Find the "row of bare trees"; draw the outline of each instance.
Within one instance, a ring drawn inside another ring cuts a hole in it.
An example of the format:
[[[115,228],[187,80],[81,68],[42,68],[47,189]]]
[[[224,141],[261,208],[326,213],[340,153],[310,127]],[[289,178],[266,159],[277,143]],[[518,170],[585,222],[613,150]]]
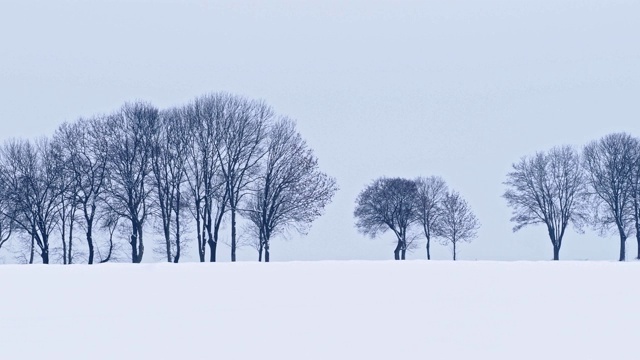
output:
[[[375,180],[360,193],[357,199],[354,214],[357,229],[362,233],[373,237],[390,230],[396,236],[396,245],[393,258],[405,260],[407,250],[415,250],[420,232],[426,239],[426,257],[431,260],[430,245],[432,239],[439,238],[442,244],[451,246],[453,260],[457,259],[458,245],[463,242],[470,242],[476,237],[480,224],[467,203],[457,191],[449,191],[445,182],[441,177],[432,176],[413,180],[400,178],[389,178],[383,177]]]
[[[513,211],[514,231],[533,224],[544,224],[553,247],[553,259],[558,261],[563,239],[567,228],[571,223],[580,233],[586,225],[592,227],[604,235],[614,232],[618,233],[620,246],[619,260],[624,261],[626,257],[626,240],[635,233],[638,244],[638,259],[640,259],[640,140],[626,133],[613,133],[591,142],[583,148],[581,152],[570,146],[555,147],[547,152],[540,152],[532,156],[523,157],[518,163],[513,164],[513,171],[508,174],[505,183],[507,189],[503,196]]]
[[[239,245],[239,221],[244,223],[261,260],[269,261],[270,242],[273,237],[289,230],[305,232],[330,201],[337,190],[336,181],[320,170],[315,155],[297,131],[294,121],[277,115],[264,103],[225,93],[217,93],[199,97],[186,105],[161,111],[145,101],[128,103],[113,113],[63,124],[52,137],[36,140],[10,140],[0,148],[0,248],[14,237],[19,238],[28,250],[25,262],[33,263],[35,253],[40,254],[43,263],[50,263],[52,236],[59,236],[61,248],[56,250],[64,264],[73,264],[80,255],[90,264],[128,258],[135,263],[142,262],[145,252],[145,240],[149,233],[160,234],[163,240],[155,250],[168,262],[180,262],[190,236],[196,236],[199,261],[215,261],[221,230],[226,222],[230,230],[231,261],[236,261],[236,251]],[[83,230],[86,253],[77,250],[76,235]],[[129,251],[126,255],[120,249],[128,243]]]

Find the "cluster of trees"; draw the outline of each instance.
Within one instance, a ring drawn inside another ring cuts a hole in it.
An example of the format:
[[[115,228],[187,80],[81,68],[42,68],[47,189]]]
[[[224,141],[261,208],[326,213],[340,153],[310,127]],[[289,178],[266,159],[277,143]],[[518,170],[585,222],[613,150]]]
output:
[[[579,232],[587,225],[600,231],[603,236],[613,231],[618,233],[620,245],[619,261],[624,261],[626,257],[625,247],[627,238],[635,233],[638,244],[637,258],[640,259],[640,140],[626,133],[614,133],[605,136],[586,145],[581,152],[570,146],[555,147],[547,152],[539,152],[532,156],[526,156],[513,165],[513,171],[508,174],[505,183],[507,189],[503,196],[513,211],[514,232],[531,224],[542,224],[546,226],[549,238],[553,246],[554,260],[558,260],[566,229],[571,223]]]
[[[357,198],[354,214],[357,229],[362,233],[373,237],[390,230],[396,237],[397,241],[393,256],[397,260],[405,260],[407,250],[412,250],[416,248],[420,232],[426,239],[426,259],[431,260],[430,248],[431,240],[436,238],[440,240],[443,245],[451,245],[453,260],[457,259],[457,247],[460,243],[472,241],[477,235],[480,224],[467,203],[458,192],[449,191],[445,181],[441,177],[432,176],[427,178],[421,177],[414,180],[399,178],[389,178],[383,177],[375,180],[362,191]]]
[[[52,137],[34,141],[19,139],[9,140],[0,148],[0,248],[14,237],[20,240],[25,262],[33,263],[35,254],[40,254],[43,263],[50,263],[53,251],[63,264],[74,263],[79,254],[90,264],[118,259],[118,248],[130,247],[125,256],[135,263],[141,262],[145,253],[145,239],[150,229],[164,239],[155,250],[170,262],[178,262],[185,250],[187,234],[195,234],[199,261],[215,261],[222,227],[225,222],[230,229],[231,260],[236,261],[236,250],[239,246],[238,223],[240,217],[261,260],[269,261],[271,238],[287,230],[306,231],[331,200],[337,189],[335,180],[319,170],[317,158],[297,131],[293,120],[278,115],[265,103],[225,93],[216,93],[199,97],[184,106],[161,110],[146,102],[133,102],[108,115],[96,116],[61,125]],[[77,250],[74,235],[83,230],[86,253]],[[62,247],[51,247],[56,238]]]

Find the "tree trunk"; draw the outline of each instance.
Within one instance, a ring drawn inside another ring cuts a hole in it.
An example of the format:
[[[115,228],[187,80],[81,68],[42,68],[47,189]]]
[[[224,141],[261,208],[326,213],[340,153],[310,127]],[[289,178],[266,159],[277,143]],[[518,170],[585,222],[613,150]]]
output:
[[[203,250],[203,243],[201,227],[200,210],[200,202],[196,202],[196,222],[197,234],[198,248],[199,258],[200,262],[205,262],[205,255]]]
[[[207,236],[206,225],[204,220],[202,223],[202,241],[200,250],[200,255],[202,259],[201,263],[202,262],[206,262],[206,248],[208,243]]]
[[[198,228],[198,232],[197,236],[198,244],[198,248],[199,258],[200,262],[205,262],[205,253],[204,253],[202,244],[203,242],[202,236],[200,232],[199,225]]]
[[[637,231],[636,233],[636,237],[638,245],[638,251],[636,259],[640,260],[640,232]]]
[[[428,236],[427,239],[426,248],[427,260],[428,260],[432,259],[430,257],[430,239]]]
[[[265,243],[264,249],[265,253],[265,262],[267,262],[267,264],[270,260],[270,251],[269,246],[270,248],[269,241],[270,240],[266,240]]]
[[[72,252],[73,250],[73,223],[74,225],[73,216],[75,216],[76,215],[72,215],[72,217],[70,221],[69,230],[68,245],[69,243],[68,252],[68,264],[72,264],[73,262]]]
[[[216,262],[216,258],[217,242],[218,244],[217,237],[217,233],[214,235],[211,229],[211,219],[209,219],[207,224],[206,227],[205,225],[208,236],[207,244],[209,245],[210,251],[210,262]]]
[[[88,256],[88,264],[93,264],[95,256],[94,255],[95,251],[94,250],[94,246],[92,234],[93,224],[95,213],[96,208],[95,204],[91,206],[91,213],[88,213],[85,203],[84,210],[84,215],[87,226],[86,231],[86,239],[89,252]]]
[[[109,261],[111,257],[113,249],[113,231],[115,231],[115,228],[114,230],[110,230],[109,239],[109,250],[106,258],[100,260],[100,263],[105,263]]]
[[[42,251],[41,255],[43,263],[44,264],[49,264],[49,258],[48,243],[48,239],[46,235],[45,234],[42,238]]]
[[[259,250],[259,262],[262,262],[262,258],[263,250],[264,247],[262,239],[260,239],[259,247],[258,252]]]
[[[557,240],[554,227],[550,225],[547,225],[549,238],[552,244],[553,248],[554,255],[553,260],[555,261],[559,260],[559,253],[560,249],[561,239]]]
[[[401,245],[401,241],[398,241],[397,245],[394,251],[394,259],[396,260],[400,260],[400,251],[402,246]]]
[[[167,262],[172,262],[171,249],[170,229],[168,225],[164,225],[164,230],[165,242],[166,250]],[[164,220],[162,221],[166,221],[168,220]]]
[[[63,223],[62,228],[63,229],[61,232],[62,243],[63,249],[63,264],[66,265],[67,263],[67,247],[65,229],[64,231],[65,226]]]
[[[131,221],[132,230],[130,239],[131,251],[131,255],[132,263],[137,263],[138,254],[137,250],[138,242],[138,231],[137,227],[138,227],[137,223],[133,218]]]
[[[141,223],[138,227],[138,252],[137,263],[141,263],[143,258],[144,251],[143,234],[142,224]]]
[[[625,247],[626,245],[626,237],[621,231],[620,236],[620,250],[619,261],[625,261],[626,251]]]
[[[92,223],[88,221],[86,236],[87,243],[89,252],[88,263],[89,264],[93,264],[94,262],[94,247],[92,237]]]
[[[452,242],[453,246],[453,261],[456,261],[457,260],[456,247],[456,241],[454,241]]]
[[[180,211],[179,213],[180,205],[180,199],[179,201],[180,196],[178,193],[178,203],[177,207],[178,211],[176,213],[176,225],[175,223],[176,229],[176,253],[173,260],[174,263],[178,263],[181,255],[181,240],[180,219]]]
[[[214,227],[212,235],[213,239],[213,245],[210,245],[211,253],[210,258],[210,262],[216,262],[217,260],[217,245],[219,241],[219,230],[220,222],[218,222]]]
[[[29,264],[33,264],[34,260],[34,255],[35,251],[34,246],[35,248],[35,236],[32,232],[31,239],[30,256],[29,260]]]
[[[406,251],[407,247],[406,238],[406,229],[403,230],[401,238],[402,243],[401,252],[401,259],[404,260],[406,259]]]
[[[136,251],[137,245],[137,235],[134,233],[132,233],[130,240],[132,250],[131,254],[132,258],[132,263],[136,263],[137,261],[137,249]]]
[[[235,205],[231,210],[231,235],[232,239],[231,240],[231,261],[234,262],[236,261],[236,212]]]
[[[214,252],[211,257],[212,261],[213,262],[217,261],[217,255],[215,251],[217,251],[217,245],[219,241],[219,233],[221,224],[224,217],[224,205],[222,205],[215,219],[213,226],[212,238],[213,238],[216,245],[213,249]]]
[[[216,262],[216,257],[217,241],[215,241],[211,239],[209,239],[208,242],[208,244],[210,248],[210,262]]]

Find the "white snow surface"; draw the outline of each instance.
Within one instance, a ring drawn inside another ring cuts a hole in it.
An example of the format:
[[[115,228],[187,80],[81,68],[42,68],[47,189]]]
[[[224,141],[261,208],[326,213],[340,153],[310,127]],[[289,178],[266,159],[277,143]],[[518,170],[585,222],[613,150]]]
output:
[[[428,359],[637,359],[640,293],[640,263],[592,262],[516,262],[338,261],[322,262],[183,264],[109,264],[96,266],[24,265],[0,265],[0,359]]]

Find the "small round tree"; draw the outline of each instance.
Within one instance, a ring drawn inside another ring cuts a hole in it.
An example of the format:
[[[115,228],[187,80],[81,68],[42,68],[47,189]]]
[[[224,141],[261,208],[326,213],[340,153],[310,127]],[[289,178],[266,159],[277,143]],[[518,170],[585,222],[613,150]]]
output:
[[[354,214],[357,229],[362,233],[373,238],[379,234],[390,230],[396,235],[397,243],[394,253],[395,260],[405,259],[406,251],[411,241],[407,236],[407,232],[412,224],[416,223],[417,217],[415,202],[418,194],[415,181],[399,178],[379,178],[362,191],[357,198]]]

